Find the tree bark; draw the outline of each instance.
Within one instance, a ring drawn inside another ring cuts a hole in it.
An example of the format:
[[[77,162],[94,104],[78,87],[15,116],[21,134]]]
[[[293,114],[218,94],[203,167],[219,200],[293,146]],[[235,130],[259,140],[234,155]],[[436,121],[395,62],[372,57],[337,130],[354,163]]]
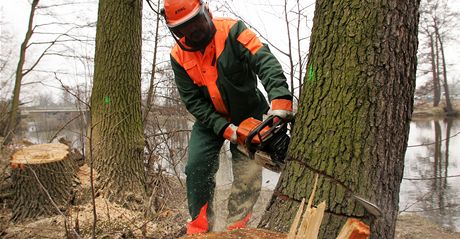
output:
[[[443,79],[444,95],[446,103],[445,112],[449,114],[455,113],[451,102],[450,99],[449,87],[447,77],[447,69],[445,57],[444,50],[443,40],[439,32],[439,28],[435,25],[435,34],[436,38],[439,43],[440,55],[442,62],[442,71]]]
[[[41,216],[55,215],[60,213],[65,210],[73,196],[73,189],[77,182],[76,172],[77,168],[75,162],[69,158],[69,151],[68,146],[61,144],[43,144],[39,145],[34,145],[21,149],[13,154],[10,162],[13,167],[12,173],[13,191],[13,206],[12,221],[17,222],[35,218]]]
[[[310,193],[315,173],[319,173],[320,177],[315,204],[325,200],[328,206],[321,228],[320,238],[335,238],[348,217],[354,217],[364,221],[371,226],[371,238],[393,238],[398,211],[399,189],[403,174],[404,158],[408,138],[415,86],[418,16],[419,1],[400,0],[378,1],[339,1],[317,1],[311,39],[306,79],[288,154],[288,162],[280,177],[277,187],[259,226],[277,230],[287,231],[300,201]],[[383,216],[373,220],[369,213],[350,196],[350,192],[377,204],[383,212]]]
[[[431,60],[430,58],[432,71],[433,92],[433,107],[435,107],[439,106],[440,101],[441,97],[440,84],[437,63],[437,57],[438,59],[436,52],[437,52],[436,48],[437,44],[435,44],[435,40],[433,36],[434,35],[429,35],[430,41],[430,52]]]
[[[155,80],[155,76],[157,69],[157,58],[159,39],[159,24],[161,20],[160,18],[160,14],[156,14],[156,20],[154,42],[153,56],[151,68],[151,72],[150,79],[149,88],[145,105],[143,120],[144,125],[149,116],[149,114],[152,109],[152,105],[154,105],[154,98]],[[160,8],[161,4],[160,0],[158,0],[157,5],[157,12],[160,12]]]
[[[99,5],[96,38],[96,44],[95,65],[93,87],[91,99],[92,155],[94,166],[99,175],[98,179],[101,193],[109,200],[129,207],[136,207],[145,198],[145,177],[143,167],[143,151],[144,145],[141,106],[141,40],[142,0],[127,1],[123,0],[100,0]]]
[[[23,72],[26,56],[26,52],[28,45],[33,33],[33,22],[35,14],[36,9],[39,2],[39,0],[33,0],[30,11],[27,31],[25,35],[24,41],[22,43],[20,48],[20,52],[18,64],[16,69],[14,89],[13,90],[12,104],[9,117],[8,123],[4,133],[5,137],[3,144],[7,144],[10,143],[14,135],[14,132],[17,125],[17,115],[19,110],[20,96],[22,80],[24,76]]]

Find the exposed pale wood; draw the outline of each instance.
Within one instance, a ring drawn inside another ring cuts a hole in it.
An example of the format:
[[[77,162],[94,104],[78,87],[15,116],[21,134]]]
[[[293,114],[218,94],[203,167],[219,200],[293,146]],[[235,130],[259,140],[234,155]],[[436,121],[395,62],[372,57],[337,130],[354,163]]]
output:
[[[317,208],[312,208],[310,213],[306,219],[308,222],[307,227],[305,231],[305,234],[299,236],[301,237],[298,238],[315,239],[318,237],[318,236],[322,220],[324,215],[324,211],[326,207],[326,204],[324,200],[323,202],[319,204]]]
[[[305,204],[305,198],[303,198],[300,206],[297,212],[293,222],[291,225],[290,230],[288,234],[288,235],[287,239],[293,239],[295,238],[298,226],[298,225],[300,222],[301,217],[303,213]]]
[[[309,216],[311,213],[312,204],[314,199],[317,187],[318,179],[318,174],[316,174],[315,178],[315,182],[313,186],[312,192],[310,195],[307,206],[302,218],[302,222],[301,223],[295,238],[298,239],[304,238],[301,236],[306,234],[306,230],[308,226],[309,220],[308,221]]]
[[[10,163],[15,164],[44,164],[62,160],[68,156],[69,152],[69,148],[67,145],[59,143],[52,143],[48,144],[44,144],[32,145],[19,150],[12,155]]]
[[[344,226],[342,228],[339,234],[336,239],[365,239],[369,238],[370,234],[370,229],[368,225],[361,221],[355,218],[349,218],[346,222]]]
[[[13,168],[12,172],[13,192],[13,206],[12,221],[21,221],[43,215],[52,215],[61,213],[68,206],[73,194],[73,187],[77,184],[75,162],[68,157],[69,153],[69,147],[63,144],[41,144],[26,147],[15,152],[11,157],[10,163]]]

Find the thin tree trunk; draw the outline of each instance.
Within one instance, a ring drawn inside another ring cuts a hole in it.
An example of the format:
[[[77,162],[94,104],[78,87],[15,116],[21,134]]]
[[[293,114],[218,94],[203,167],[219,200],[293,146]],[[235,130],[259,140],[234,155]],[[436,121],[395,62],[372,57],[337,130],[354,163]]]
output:
[[[440,58],[439,47],[438,42],[436,36],[434,36],[435,51],[436,73],[437,73],[436,77],[438,90],[439,94],[438,93],[438,98],[435,98],[434,101],[436,102],[436,107],[437,105],[438,107],[442,97],[441,86],[441,79]],[[434,106],[435,104],[435,103],[433,104]]]
[[[157,57],[159,38],[159,34],[158,36],[159,30],[160,14],[157,14],[156,17],[155,35],[154,44],[154,48],[152,64],[151,70],[152,72],[150,78],[150,82],[146,104],[146,109],[144,113],[144,116],[143,121],[145,125],[145,123],[151,110],[153,104],[152,100],[154,97],[155,76],[156,71]],[[160,6],[161,2],[159,0],[157,3],[157,12],[160,12]]]
[[[439,30],[436,26],[435,30],[436,38],[439,43],[441,60],[442,60],[442,69],[444,93],[445,100],[446,102],[446,106],[445,110],[448,114],[453,112],[454,111],[450,99],[449,89],[447,77],[447,70],[445,58],[443,43],[443,41],[439,33]]]
[[[440,91],[439,74],[438,74],[436,62],[437,62],[436,48],[435,39],[433,39],[433,35],[429,35],[430,41],[430,49],[432,74],[433,90],[433,107],[437,107],[439,105],[440,99],[440,95],[441,95]]]
[[[287,0],[285,0],[284,3],[284,16],[286,27],[287,32],[288,48],[289,69],[290,85],[290,90],[292,95],[294,95],[294,70],[292,48],[291,35],[289,23],[290,23],[288,17]]]
[[[298,41],[297,40],[298,65],[298,71],[299,95],[297,96],[293,95],[296,99],[297,97],[297,101],[300,101],[300,95],[302,91],[303,81],[302,83],[303,76],[303,72],[304,66],[301,51],[301,43],[300,38],[301,40],[300,32],[301,23],[300,25],[301,16],[300,3],[300,2],[301,1],[297,0],[297,27],[296,34]]]
[[[33,33],[33,22],[35,13],[39,0],[33,0],[30,11],[27,31],[25,35],[25,38],[21,45],[19,59],[18,64],[16,69],[15,82],[13,93],[12,104],[11,108],[10,115],[7,126],[4,133],[5,137],[4,144],[10,143],[14,135],[15,129],[17,125],[18,116],[17,115],[19,108],[21,87],[22,81],[24,75],[23,72],[26,56],[26,52],[28,45]]]

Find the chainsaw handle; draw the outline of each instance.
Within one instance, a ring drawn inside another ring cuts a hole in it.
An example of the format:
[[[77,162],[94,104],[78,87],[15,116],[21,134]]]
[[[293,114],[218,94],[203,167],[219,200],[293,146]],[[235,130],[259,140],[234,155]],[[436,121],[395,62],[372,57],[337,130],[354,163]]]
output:
[[[279,116],[271,115],[269,117],[254,129],[250,132],[245,140],[245,145],[247,149],[251,149],[252,147],[251,146],[253,138],[257,135],[258,135],[261,142],[261,145],[264,141],[264,140],[263,136],[266,135],[270,135],[273,130],[275,130],[278,125],[283,124],[283,120]],[[261,130],[267,126],[271,126],[270,128],[264,135],[260,135]],[[280,120],[276,122],[274,122],[275,117],[280,119]],[[248,152],[251,154],[254,152]]]

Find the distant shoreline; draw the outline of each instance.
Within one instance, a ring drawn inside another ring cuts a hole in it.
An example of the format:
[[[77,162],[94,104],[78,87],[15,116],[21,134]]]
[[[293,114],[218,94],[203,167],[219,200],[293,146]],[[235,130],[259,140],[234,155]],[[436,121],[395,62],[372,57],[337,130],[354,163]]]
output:
[[[455,112],[448,114],[444,111],[445,104],[444,101],[440,103],[440,105],[436,107],[432,107],[432,102],[415,102],[414,105],[414,109],[412,115],[412,119],[415,120],[420,119],[435,118],[456,117],[460,117],[460,100],[452,100],[452,105]]]

